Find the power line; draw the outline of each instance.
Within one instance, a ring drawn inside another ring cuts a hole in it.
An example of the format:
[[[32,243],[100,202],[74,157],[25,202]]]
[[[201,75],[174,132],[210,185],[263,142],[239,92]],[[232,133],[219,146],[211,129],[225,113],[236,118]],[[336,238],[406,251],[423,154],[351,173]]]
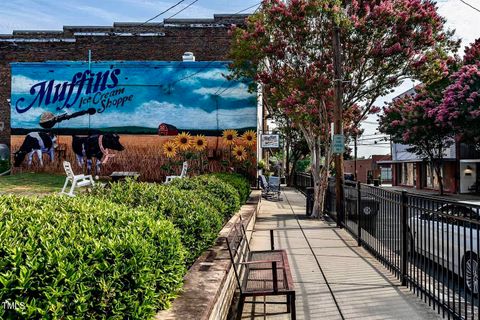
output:
[[[374,134],[370,135],[362,135],[358,136],[358,140],[365,139],[379,139],[388,138],[389,136],[390,135],[382,134]]]
[[[479,9],[475,7],[463,0],[460,0],[461,2],[473,9],[479,12],[480,12],[480,9]]]
[[[360,121],[360,124],[366,123],[364,124],[378,125],[379,123],[375,121],[369,121],[363,120],[365,121]]]
[[[186,80],[200,73],[211,65],[211,64],[216,61],[209,61],[208,63],[197,71],[189,75],[176,80],[171,83],[171,85],[174,85],[179,82],[182,81]],[[222,21],[226,21],[226,19],[230,18],[235,17],[235,15],[239,14],[252,8],[257,6],[257,9],[261,6],[262,2],[261,2],[254,5],[236,12],[228,16],[225,16],[219,21],[216,23],[222,23]]]
[[[230,81],[230,82],[226,88],[223,88],[223,84],[224,85],[223,83],[213,95],[215,96],[216,95],[220,96],[226,92],[226,91],[232,87],[235,82],[234,81]],[[221,92],[219,91],[222,90]]]
[[[256,12],[260,6],[261,6],[262,2],[255,4],[247,8],[237,12],[237,13],[234,14],[238,14],[246,11],[252,8],[257,7],[255,11],[253,12]]]
[[[151,18],[142,23],[138,24],[133,24],[129,26],[133,28],[138,27],[145,25],[151,21],[166,13],[172,9],[176,7],[182,3],[187,0],[180,0],[175,4],[163,11]],[[223,23],[227,19],[232,18],[236,15],[244,12],[257,6],[257,9],[253,12],[256,12],[263,2],[260,2],[227,16],[223,16],[219,21],[216,21],[216,23]],[[11,43],[18,48],[22,48],[28,50],[32,52],[40,52],[42,53],[46,51],[35,48],[32,48],[31,45],[19,44],[14,41]],[[186,7],[182,9],[178,12],[166,19],[169,19],[183,11],[200,0],[196,0]],[[105,39],[102,37],[98,37],[98,39],[95,39],[87,45],[91,46],[95,44],[100,41],[102,41]]]
[[[187,0],[180,0],[175,4],[163,11],[151,18],[147,20],[141,24],[137,25],[137,27],[142,26],[155,19],[164,14],[172,9],[176,7],[185,1]]]
[[[200,0],[196,0],[194,1],[182,9],[180,10],[176,13],[172,15],[165,19],[166,20],[170,19],[176,16],[187,9],[194,4]]]
[[[181,0],[176,3],[158,14],[142,23],[130,26],[133,27],[140,27],[145,25],[151,21],[166,13],[176,7],[182,3],[187,0]],[[91,46],[96,44],[101,41],[103,41],[102,37],[98,37],[100,38],[94,39],[90,44],[89,42],[88,46],[92,47]],[[28,47],[24,46],[22,47],[26,49],[35,52],[44,52],[44,50],[32,49],[33,48],[28,49]],[[190,5],[176,13],[175,15],[179,13],[187,8],[193,4],[192,2]],[[19,45],[14,42],[13,43],[17,46]],[[193,2],[196,2],[200,0],[197,0]]]

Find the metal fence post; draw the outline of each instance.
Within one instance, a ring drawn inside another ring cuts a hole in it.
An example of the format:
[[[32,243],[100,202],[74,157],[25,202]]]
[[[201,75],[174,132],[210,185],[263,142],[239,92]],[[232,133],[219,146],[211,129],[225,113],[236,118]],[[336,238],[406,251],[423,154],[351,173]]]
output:
[[[357,182],[357,204],[356,208],[357,222],[357,242],[358,246],[361,246],[361,241],[362,243],[361,236],[361,220],[362,222],[361,215],[362,212],[361,207],[361,183],[359,182]]]
[[[406,285],[407,271],[407,263],[408,247],[407,243],[408,239],[408,230],[407,219],[408,215],[407,198],[407,192],[402,190],[401,197],[401,216],[400,214],[401,223],[400,227],[401,227],[400,237],[401,243],[400,269],[401,283],[404,287]]]

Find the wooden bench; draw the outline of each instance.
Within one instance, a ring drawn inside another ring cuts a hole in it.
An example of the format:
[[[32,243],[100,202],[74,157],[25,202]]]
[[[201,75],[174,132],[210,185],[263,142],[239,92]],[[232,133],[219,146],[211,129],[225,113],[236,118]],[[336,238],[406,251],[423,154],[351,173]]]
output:
[[[270,230],[270,236],[271,250],[255,251],[251,251],[246,234],[245,228],[241,219],[233,227],[229,235],[226,239],[227,245],[237,281],[240,293],[240,297],[237,318],[241,318],[244,303],[251,303],[245,300],[246,297],[286,295],[286,302],[265,302],[271,304],[287,304],[287,310],[291,315],[291,319],[296,320],[295,299],[295,292],[286,250],[275,250],[274,245],[273,230]]]

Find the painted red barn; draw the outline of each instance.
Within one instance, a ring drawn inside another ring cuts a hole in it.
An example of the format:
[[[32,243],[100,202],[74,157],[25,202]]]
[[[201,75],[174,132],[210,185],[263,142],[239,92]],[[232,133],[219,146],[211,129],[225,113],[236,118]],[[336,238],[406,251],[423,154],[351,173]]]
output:
[[[161,123],[158,128],[158,134],[161,136],[173,136],[178,135],[178,130],[175,126],[165,123]]]

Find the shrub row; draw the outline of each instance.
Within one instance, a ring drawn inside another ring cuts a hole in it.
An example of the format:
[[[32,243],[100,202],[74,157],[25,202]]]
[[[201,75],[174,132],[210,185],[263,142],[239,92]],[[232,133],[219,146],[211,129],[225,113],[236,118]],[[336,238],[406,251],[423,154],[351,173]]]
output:
[[[10,196],[1,196],[0,202],[0,296],[3,306],[0,310],[0,318],[47,318],[104,319],[108,318],[125,319],[146,319],[151,317],[157,309],[164,309],[180,288],[185,271],[184,252],[179,233],[171,222],[142,209],[135,209],[90,197],[69,198],[53,196],[40,199]]]
[[[173,180],[170,185],[181,190],[191,191],[199,195],[203,198],[209,197],[213,198],[211,201],[212,205],[222,214],[224,220],[228,220],[240,207],[240,202],[239,193],[229,184],[224,182],[216,177],[203,175],[191,178],[177,179]]]
[[[0,287],[0,301],[17,309],[0,308],[0,318],[39,318],[144,319],[151,318],[158,309],[165,309],[181,287],[186,268],[191,265],[200,254],[214,243],[224,221],[237,211],[244,200],[248,197],[247,182],[239,176],[221,174],[176,180],[168,185],[161,185],[129,181],[94,190],[92,194],[73,198],[53,196],[41,198],[31,198],[0,195]]]
[[[244,204],[248,199],[251,192],[249,181],[243,176],[239,174],[233,173],[214,173],[209,175],[217,178],[229,184],[238,192],[241,204]]]
[[[222,227],[222,223],[223,219],[221,213],[216,209],[214,204],[210,204],[205,194],[200,194],[192,190],[181,190],[172,185],[162,185],[137,182],[129,180],[123,183],[113,184],[110,189],[95,189],[95,195],[100,198],[103,198],[114,203],[123,204],[133,208],[141,207],[146,209],[156,218],[160,218],[164,217],[168,219],[180,230],[182,242],[187,252],[185,256],[185,262],[187,266],[191,265],[202,252],[212,245]]]

